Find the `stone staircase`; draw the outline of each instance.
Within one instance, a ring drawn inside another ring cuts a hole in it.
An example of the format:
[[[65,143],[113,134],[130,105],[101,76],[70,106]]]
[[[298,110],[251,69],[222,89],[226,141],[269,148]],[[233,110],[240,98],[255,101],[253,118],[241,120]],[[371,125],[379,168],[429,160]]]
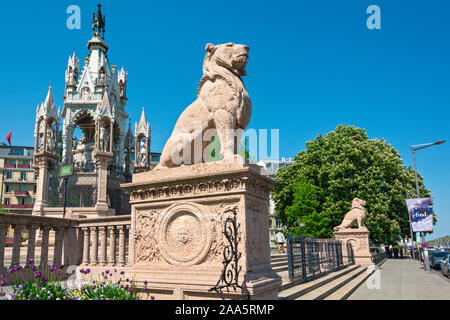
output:
[[[373,271],[368,271],[367,268],[359,265],[351,265],[343,268],[337,271],[332,272],[307,282],[296,281],[291,282],[288,275],[288,262],[286,253],[272,253],[271,258],[271,264],[273,269],[282,279],[282,284],[279,289],[279,300],[345,300],[361,285],[369,278]]]

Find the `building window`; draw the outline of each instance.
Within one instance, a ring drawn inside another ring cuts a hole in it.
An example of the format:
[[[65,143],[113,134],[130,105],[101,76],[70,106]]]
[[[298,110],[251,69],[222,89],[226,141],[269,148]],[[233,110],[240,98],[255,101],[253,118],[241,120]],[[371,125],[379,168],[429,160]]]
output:
[[[24,149],[20,148],[22,149],[11,149],[10,151],[10,155],[14,155],[23,156],[24,154]]]
[[[29,165],[31,163],[28,161],[23,161],[24,166],[25,165]]]
[[[37,186],[35,185],[34,185],[34,192],[35,194],[37,190]]]
[[[24,198],[20,198],[19,200],[19,204],[21,205],[25,205],[25,199]]]
[[[11,192],[11,185],[6,185],[6,190],[4,191],[8,193]]]
[[[22,172],[21,171],[20,180],[25,181],[26,181],[26,172]]]
[[[19,186],[19,191],[27,191],[26,188],[26,186],[22,185]]]
[[[7,205],[11,204],[10,203],[10,199],[9,198],[5,198],[4,200],[4,204]]]
[[[6,179],[12,179],[12,172],[10,171],[8,171],[6,177]]]

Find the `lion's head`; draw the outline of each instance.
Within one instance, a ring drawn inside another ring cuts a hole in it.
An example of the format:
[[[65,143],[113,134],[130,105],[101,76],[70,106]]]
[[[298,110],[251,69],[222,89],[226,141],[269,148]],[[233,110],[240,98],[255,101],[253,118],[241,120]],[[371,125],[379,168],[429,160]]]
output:
[[[366,201],[356,198],[354,200],[353,198],[352,204],[352,208],[362,208],[362,210],[365,206],[366,204]]]
[[[209,43],[206,46],[206,54],[203,66],[204,75],[213,75],[219,72],[218,68],[222,67],[232,72],[238,76],[245,76],[246,72],[245,68],[248,62],[249,50],[248,46],[232,43],[218,45],[214,45]]]

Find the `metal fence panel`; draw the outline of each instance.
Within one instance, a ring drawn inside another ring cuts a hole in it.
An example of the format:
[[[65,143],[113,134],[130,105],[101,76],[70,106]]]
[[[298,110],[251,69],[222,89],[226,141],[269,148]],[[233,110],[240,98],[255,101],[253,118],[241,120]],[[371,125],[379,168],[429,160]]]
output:
[[[354,259],[353,250],[350,243],[346,246],[347,255],[346,264],[344,264],[342,242],[338,240],[330,239],[309,239],[301,238],[291,235],[287,235],[288,271],[290,280],[301,280],[319,276],[340,269],[346,265],[354,264]]]

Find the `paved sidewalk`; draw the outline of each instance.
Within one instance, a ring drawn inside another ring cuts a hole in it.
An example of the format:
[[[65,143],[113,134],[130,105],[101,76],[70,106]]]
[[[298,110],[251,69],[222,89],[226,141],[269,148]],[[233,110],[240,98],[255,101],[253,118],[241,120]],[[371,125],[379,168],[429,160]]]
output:
[[[349,298],[349,300],[450,300],[450,281],[439,272],[433,271],[426,272],[420,269],[420,262],[409,259],[390,259],[380,266],[381,270],[376,272],[380,277],[380,289],[369,289],[367,282],[363,283]],[[374,287],[376,281],[369,282],[369,286]]]

